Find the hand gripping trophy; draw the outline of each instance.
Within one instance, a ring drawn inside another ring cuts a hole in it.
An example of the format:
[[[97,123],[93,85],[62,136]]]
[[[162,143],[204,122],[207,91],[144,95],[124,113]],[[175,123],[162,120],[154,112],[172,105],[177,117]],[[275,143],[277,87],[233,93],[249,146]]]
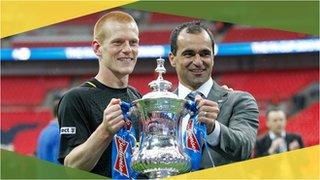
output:
[[[201,146],[205,143],[206,128],[204,124],[198,122],[197,117],[198,110],[196,102],[189,100],[179,99],[177,95],[169,91],[172,85],[170,82],[163,79],[163,75],[166,71],[164,64],[165,59],[159,58],[157,61],[157,68],[154,70],[159,74],[157,79],[148,84],[152,91],[130,104],[122,101],[121,106],[125,118],[128,124],[130,124],[130,115],[135,114],[138,118],[140,124],[139,147],[136,149],[136,141],[134,133],[133,126],[127,126],[121,129],[115,136],[113,142],[113,155],[112,162],[113,178],[134,178],[139,174],[143,174],[151,178],[161,178],[195,170],[198,168],[201,160]],[[187,126],[189,130],[182,130],[182,119],[188,114],[191,116]]]

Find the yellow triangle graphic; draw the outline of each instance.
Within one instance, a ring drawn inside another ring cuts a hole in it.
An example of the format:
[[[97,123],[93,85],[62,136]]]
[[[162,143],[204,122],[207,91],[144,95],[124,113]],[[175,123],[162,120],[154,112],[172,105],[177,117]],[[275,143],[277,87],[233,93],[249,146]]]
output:
[[[90,14],[104,10],[113,8],[131,3],[138,0],[122,0],[118,1],[112,0],[98,0],[86,1],[76,0],[62,1],[60,0],[52,1],[30,0],[32,1],[1,0],[1,38],[24,32],[30,30],[38,28],[71,19],[82,16]]]
[[[171,177],[168,179],[320,179],[319,170],[319,159],[320,145],[314,146],[297,150],[265,157],[250,160],[223,166],[198,171],[177,176]]]

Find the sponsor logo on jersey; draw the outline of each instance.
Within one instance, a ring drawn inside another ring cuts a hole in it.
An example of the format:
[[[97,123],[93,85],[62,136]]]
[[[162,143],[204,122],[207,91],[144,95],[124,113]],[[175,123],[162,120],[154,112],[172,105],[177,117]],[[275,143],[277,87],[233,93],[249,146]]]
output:
[[[60,130],[60,134],[76,134],[76,127],[61,127]]]

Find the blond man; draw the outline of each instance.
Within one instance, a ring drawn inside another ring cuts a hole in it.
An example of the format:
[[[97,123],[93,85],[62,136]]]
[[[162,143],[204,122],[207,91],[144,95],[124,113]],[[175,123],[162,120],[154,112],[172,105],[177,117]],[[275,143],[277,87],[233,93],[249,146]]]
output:
[[[126,13],[118,11],[113,11],[105,15],[98,20],[94,28],[94,35],[92,45],[93,50],[99,59],[99,70],[97,75],[80,86],[73,89],[66,93],[60,102],[59,106],[58,115],[61,137],[60,150],[58,160],[66,166],[81,169],[105,176],[111,177],[111,142],[114,134],[126,124],[120,108],[120,101],[125,101],[129,102],[141,98],[140,93],[136,90],[128,85],[128,81],[129,75],[134,69],[137,59],[139,43],[139,32],[138,27],[133,17]]]

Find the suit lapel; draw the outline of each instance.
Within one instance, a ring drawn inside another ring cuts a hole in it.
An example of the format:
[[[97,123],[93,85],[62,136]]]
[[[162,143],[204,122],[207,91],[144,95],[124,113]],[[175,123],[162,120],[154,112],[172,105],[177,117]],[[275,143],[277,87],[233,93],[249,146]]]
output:
[[[227,90],[224,89],[220,86],[214,81],[213,80],[213,84],[211,89],[209,93],[207,98],[213,101],[218,103],[219,107],[220,108],[227,99],[228,96],[226,95],[228,94]]]

